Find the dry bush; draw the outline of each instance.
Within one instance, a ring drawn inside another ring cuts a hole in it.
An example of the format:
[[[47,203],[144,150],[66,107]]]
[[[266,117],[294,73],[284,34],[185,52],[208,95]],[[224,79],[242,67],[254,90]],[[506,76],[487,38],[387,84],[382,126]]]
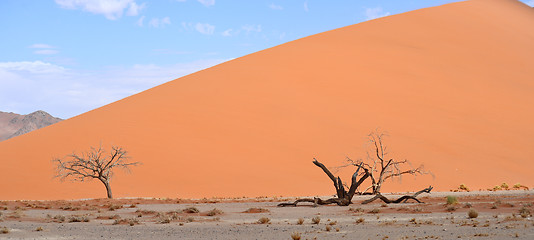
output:
[[[250,208],[245,211],[243,212],[246,213],[261,213],[270,212],[270,210],[262,208]]]
[[[319,224],[321,220],[322,219],[318,216],[317,216],[313,218],[312,219],[312,223],[315,224]]]
[[[1,227],[0,230],[0,234],[6,234],[10,232],[10,230],[6,227]]]
[[[43,231],[44,230],[43,227],[40,226],[36,228],[35,231]]]
[[[363,210],[365,209],[359,208],[354,208],[350,207],[349,209],[349,211],[354,212],[360,213],[365,211]]]
[[[114,225],[118,225],[127,224],[131,226],[133,226],[137,224],[139,224],[139,223],[138,219],[134,218],[129,218],[127,219],[116,219],[113,224]]]
[[[461,191],[471,192],[470,191],[470,189],[464,184],[459,184],[461,185],[457,188]]]
[[[291,238],[294,240],[300,240],[301,238],[301,233],[299,232],[294,232],[291,234]]]
[[[364,218],[360,218],[356,220],[356,222],[357,224],[364,223],[365,219]]]
[[[257,223],[262,224],[266,224],[270,223],[270,219],[267,217],[261,217],[257,222]]]
[[[214,216],[223,214],[223,211],[216,208],[213,209],[207,212],[207,216]]]
[[[520,210],[519,208],[519,213],[521,217],[526,218],[529,216],[531,216],[531,213],[529,209],[524,206],[523,207],[522,206]]]
[[[337,223],[337,221],[333,221],[328,224],[330,225],[336,225]]]
[[[452,205],[448,206],[447,205],[446,211],[451,212],[455,211],[456,209],[456,207]]]
[[[468,217],[471,218],[477,218],[478,216],[478,212],[474,209],[470,209],[468,212]]]
[[[108,208],[109,211],[115,211],[115,210],[123,208],[123,206],[121,205],[110,204]]]
[[[328,231],[332,230],[331,229],[331,226],[330,225],[326,225],[326,226],[325,230]]]
[[[304,223],[304,219],[303,218],[299,218],[297,221],[298,226],[299,225],[302,225]]]
[[[57,215],[53,217],[52,218],[52,219],[58,222],[64,222],[66,219],[66,217],[62,215]]]
[[[501,186],[502,189],[507,190],[509,189],[509,185],[506,183],[502,183]]]
[[[200,211],[195,207],[189,207],[187,208],[186,208],[182,211],[185,213],[199,213]]]
[[[380,209],[376,208],[373,209],[368,212],[371,213],[376,214],[380,212]]]
[[[90,220],[87,216],[73,215],[69,217],[68,221],[69,223],[74,222],[89,222]]]

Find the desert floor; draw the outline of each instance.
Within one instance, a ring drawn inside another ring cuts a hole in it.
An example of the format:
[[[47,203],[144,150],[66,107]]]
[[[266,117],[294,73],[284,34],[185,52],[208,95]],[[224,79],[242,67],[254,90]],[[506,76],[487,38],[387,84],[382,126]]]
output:
[[[370,196],[356,196],[351,207],[302,205],[298,207],[276,207],[278,203],[294,200],[294,198],[267,197],[224,199],[213,198],[192,200],[182,199],[119,199],[115,200],[101,199],[66,201],[0,201],[0,239],[199,239],[291,239],[292,234],[300,233],[301,239],[509,239],[534,239],[534,221],[531,214],[534,213],[534,191],[466,192],[439,192],[420,195],[420,199],[426,203],[384,204],[378,201],[365,205],[359,204]],[[459,203],[451,205],[445,204],[448,195],[457,197]],[[478,218],[468,218],[468,209],[475,209],[478,213]],[[313,223],[313,218],[320,219],[319,223]],[[303,219],[303,223],[299,224],[299,219]],[[259,223],[262,218],[266,223]],[[396,196],[391,193],[388,197]]]

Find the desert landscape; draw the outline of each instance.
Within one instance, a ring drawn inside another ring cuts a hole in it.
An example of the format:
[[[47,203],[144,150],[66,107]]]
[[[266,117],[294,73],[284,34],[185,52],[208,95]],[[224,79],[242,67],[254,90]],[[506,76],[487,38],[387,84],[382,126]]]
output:
[[[383,17],[305,37],[228,61],[160,85],[63,121],[40,111],[25,116],[0,112],[0,124],[8,126],[0,130],[0,239],[279,239],[534,239],[534,181],[532,177],[534,150],[534,66],[534,8],[515,0],[468,0]]]
[[[422,203],[385,204],[378,201],[361,206],[361,202],[369,196],[356,196],[352,205],[343,207],[337,206],[320,206],[304,205],[297,207],[276,207],[277,203],[295,200],[293,198],[276,197],[242,198],[166,199],[150,199],[146,198],[113,200],[105,199],[62,201],[0,201],[0,212],[3,220],[0,224],[0,239],[144,239],[148,238],[165,239],[363,239],[532,239],[534,235],[534,221],[532,217],[534,198],[533,191],[520,190],[515,191],[481,192],[443,192],[421,195]]]

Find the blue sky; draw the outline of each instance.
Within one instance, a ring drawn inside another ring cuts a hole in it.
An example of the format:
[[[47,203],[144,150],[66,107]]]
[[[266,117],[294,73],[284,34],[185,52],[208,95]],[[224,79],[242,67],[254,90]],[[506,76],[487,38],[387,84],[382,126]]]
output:
[[[223,62],[303,37],[368,20],[422,8],[454,2],[456,0],[412,0],[408,1],[388,0],[342,0],[336,1],[314,0],[241,0],[53,0],[1,0],[0,5],[0,110],[25,114],[41,109],[61,118],[69,118],[174,79]],[[526,0],[530,5],[534,6],[534,0]]]

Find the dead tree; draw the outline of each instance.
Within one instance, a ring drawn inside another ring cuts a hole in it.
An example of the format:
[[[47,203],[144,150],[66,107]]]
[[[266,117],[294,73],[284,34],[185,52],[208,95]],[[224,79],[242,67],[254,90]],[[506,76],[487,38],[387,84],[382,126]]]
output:
[[[387,156],[388,155],[387,148],[383,143],[384,133],[380,133],[378,130],[369,134],[369,141],[374,147],[373,153],[368,152],[367,157],[368,161],[366,162],[362,160],[355,161],[347,157],[348,165],[361,166],[369,170],[369,177],[371,180],[371,185],[367,187],[368,188],[361,192],[364,193],[371,190],[371,194],[379,194],[381,191],[381,187],[386,180],[397,177],[400,178],[404,175],[413,175],[432,174],[429,172],[425,172],[423,164],[416,168],[412,168],[408,160],[397,161],[392,158],[388,159]],[[403,169],[403,165],[410,165],[409,169]]]
[[[367,204],[376,200],[379,199],[388,204],[393,203],[403,203],[411,199],[412,199],[418,202],[418,203],[422,203],[421,201],[416,198],[416,197],[422,193],[430,193],[430,192],[433,188],[434,187],[430,186],[429,187],[419,191],[412,195],[405,195],[395,200],[390,200],[386,197],[379,193],[372,198],[364,201],[363,200],[362,204]]]
[[[65,159],[57,158],[52,160],[57,164],[55,177],[57,177],[63,180],[70,178],[75,181],[81,181],[97,179],[103,183],[106,189],[108,198],[112,199],[112,193],[110,183],[112,177],[114,173],[115,168],[121,168],[127,171],[129,171],[130,166],[135,166],[140,164],[140,162],[128,162],[129,157],[126,151],[120,147],[112,146],[109,156],[105,156],[105,151],[100,144],[99,148],[95,148],[93,147],[88,151],[79,155],[75,153],[66,156]]]
[[[314,206],[321,205],[336,204],[340,206],[347,206],[351,204],[351,201],[356,192],[357,189],[369,175],[369,171],[360,164],[355,172],[352,176],[351,181],[351,185],[347,192],[343,183],[340,177],[335,177],[324,165],[314,158],[313,163],[324,171],[326,174],[332,181],[336,190],[337,197],[324,200],[317,198],[308,198],[298,199],[294,202],[290,203],[282,203],[278,204],[279,207],[294,206],[301,202],[309,202],[314,203]],[[358,177],[360,169],[363,169],[364,172],[362,177],[358,181]]]

